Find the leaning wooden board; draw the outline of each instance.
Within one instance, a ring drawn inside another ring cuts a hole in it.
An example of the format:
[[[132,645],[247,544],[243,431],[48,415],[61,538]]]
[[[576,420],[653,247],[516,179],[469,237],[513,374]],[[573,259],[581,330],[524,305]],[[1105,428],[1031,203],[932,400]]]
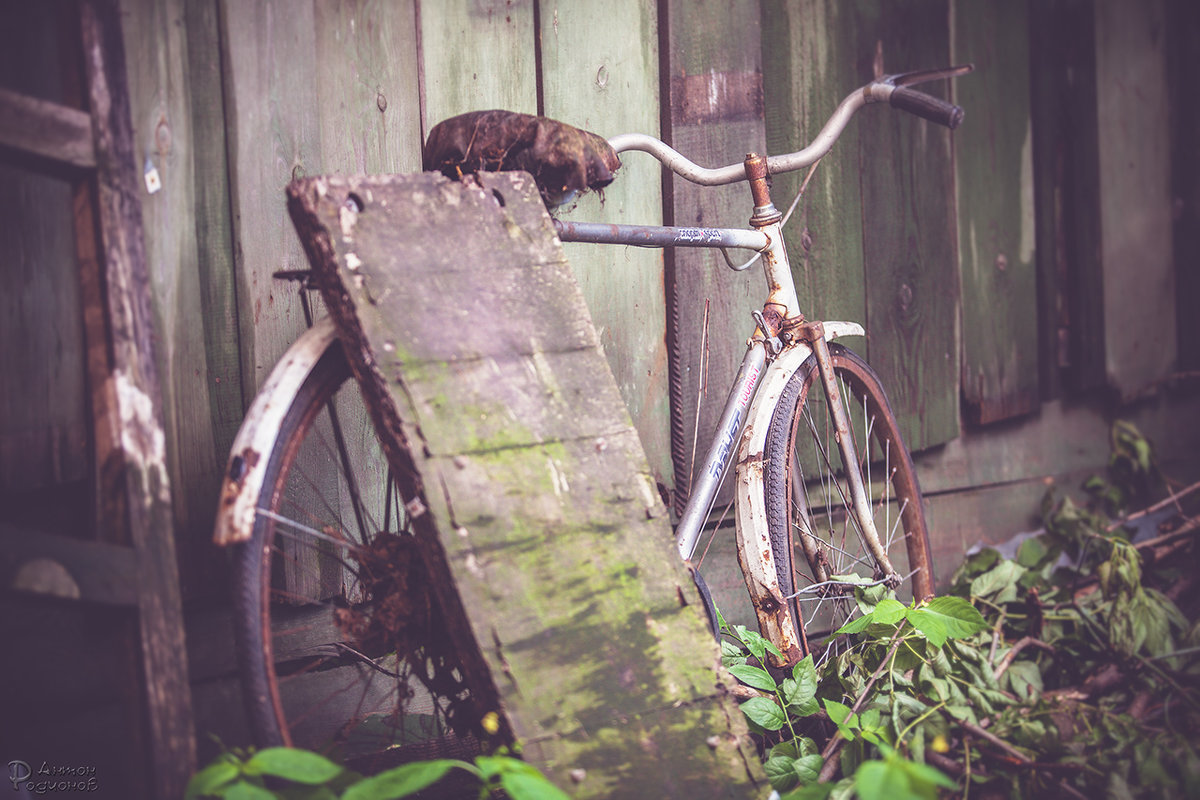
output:
[[[696,590],[674,551],[672,534],[637,436],[607,364],[586,306],[530,176],[506,172],[459,184],[435,174],[298,180],[288,188],[291,212],[343,337],[370,365],[359,379],[392,463],[426,510],[414,522],[432,561],[441,602],[462,611],[468,625],[452,626],[460,652],[487,675],[481,696],[493,696],[527,757],[576,797],[735,797],[754,792],[757,763],[718,668],[719,652],[706,627]]]

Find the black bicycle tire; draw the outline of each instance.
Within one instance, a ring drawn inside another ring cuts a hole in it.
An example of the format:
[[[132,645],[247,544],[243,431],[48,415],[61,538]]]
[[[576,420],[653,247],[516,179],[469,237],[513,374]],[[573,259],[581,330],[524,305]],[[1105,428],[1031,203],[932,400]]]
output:
[[[876,421],[872,428],[876,440],[890,439],[895,460],[893,484],[904,512],[902,519],[909,569],[914,571],[912,593],[918,600],[932,596],[934,574],[923,498],[913,462],[879,377],[863,359],[841,344],[829,343],[829,350],[836,374],[845,379],[858,397],[875,410]],[[807,402],[808,393],[814,386],[820,392],[819,369],[815,356],[809,356],[793,374],[775,406],[766,437],[764,475],[763,479],[768,530],[782,596],[787,597],[796,593],[795,576],[799,565],[808,566],[805,559],[796,555],[790,532],[790,472],[800,411]],[[792,598],[790,608],[801,642],[807,642],[802,613],[797,601]]]
[[[265,534],[268,528],[263,517],[257,516],[251,540],[234,546],[232,569],[235,641],[248,719],[254,741],[261,747],[292,745],[277,708],[279,699],[273,688],[271,639],[267,634],[270,624],[265,577],[268,573],[272,543]],[[278,492],[279,474],[288,454],[288,447],[299,447],[298,432],[303,432],[351,374],[341,346],[335,342],[320,358],[296,394],[281,423],[275,446],[268,458],[263,481],[263,489],[256,506],[261,507],[272,486]]]

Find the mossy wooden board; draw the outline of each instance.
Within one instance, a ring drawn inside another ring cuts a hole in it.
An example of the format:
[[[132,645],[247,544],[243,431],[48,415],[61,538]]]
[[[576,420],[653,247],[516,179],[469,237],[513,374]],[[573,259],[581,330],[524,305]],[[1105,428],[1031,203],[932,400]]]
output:
[[[343,335],[371,361],[366,402],[397,416],[390,446],[404,450],[396,469],[416,471],[427,525],[433,525],[454,589],[505,715],[528,757],[576,797],[738,797],[752,794],[753,753],[717,669],[719,652],[704,623],[698,594],[674,552],[673,537],[637,437],[591,324],[583,298],[529,175],[506,172],[459,185],[435,174],[354,179],[323,178],[299,181],[290,188],[292,212]]]

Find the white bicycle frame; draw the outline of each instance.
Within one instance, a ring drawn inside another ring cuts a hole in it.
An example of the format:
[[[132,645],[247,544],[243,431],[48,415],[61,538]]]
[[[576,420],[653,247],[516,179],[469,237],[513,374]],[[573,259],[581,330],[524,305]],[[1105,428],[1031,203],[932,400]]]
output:
[[[806,324],[800,337],[770,329],[764,318],[766,308],[774,309],[784,324],[802,318],[781,230],[781,216],[770,201],[765,176],[809,167],[827,153],[855,113],[868,103],[887,102],[955,128],[963,112],[933,97],[901,88],[909,84],[962,74],[969,66],[884,77],[848,94],[809,147],[795,153],[767,158],[748,156],[746,162],[717,169],[701,168],[659,140],[642,134],[624,134],[608,140],[615,151],[642,150],[684,178],[705,187],[749,180],[755,197],[754,230],[622,225],[553,221],[562,241],[659,247],[668,246],[751,249],[760,253],[769,292],[714,436],[677,527],[677,546],[684,561],[691,558],[736,445],[735,517],[739,558],[763,634],[784,652],[783,663],[791,663],[802,655],[787,600],[780,591],[766,519],[763,473],[765,440],[772,414],[790,378],[810,356],[816,355],[822,383],[838,431],[848,431],[848,422],[828,350],[828,339],[865,333],[854,321]],[[234,442],[214,535],[218,545],[244,541],[251,538],[256,511],[251,502],[260,495],[267,455],[273,451],[282,416],[321,357],[337,336],[328,318],[314,325],[289,348],[257,395]],[[845,470],[852,505],[876,562],[887,576],[897,577],[878,539],[860,471]],[[844,465],[859,464],[851,435],[838,437]],[[725,255],[732,269],[746,269],[755,259],[736,267]]]

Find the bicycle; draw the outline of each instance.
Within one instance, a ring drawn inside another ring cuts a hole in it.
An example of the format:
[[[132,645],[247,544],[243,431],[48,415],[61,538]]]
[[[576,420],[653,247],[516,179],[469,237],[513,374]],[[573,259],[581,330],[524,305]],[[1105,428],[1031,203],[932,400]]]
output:
[[[908,86],[965,74],[970,66],[898,74],[876,79],[847,96],[806,149],[780,156],[748,155],[742,164],[703,169],[652,136],[625,133],[607,141],[614,152],[644,151],[687,180],[706,186],[748,181],[754,205],[749,230],[614,225],[553,220],[562,242],[720,248],[730,268],[742,270],[761,260],[769,290],[714,435],[675,531],[682,559],[691,560],[730,462],[736,456],[735,517],[739,559],[762,632],[782,653],[775,666],[789,666],[815,650],[814,631],[826,636],[855,614],[861,591],[879,585],[917,602],[933,595],[933,568],[919,483],[881,382],[864,360],[831,339],[866,333],[858,323],[807,321],[801,313],[782,236],[785,217],[771,201],[768,179],[773,174],[814,168],[860,108],[882,102],[954,129],[963,119],[962,109]],[[329,319],[314,323],[306,301],[307,330],[280,360],[252,405],[233,445],[214,537],[219,544],[242,543],[235,553],[235,632],[252,727],[260,745],[302,744],[336,737],[349,755],[394,749],[411,734],[418,754],[470,751],[480,746],[461,724],[469,688],[438,635],[438,613],[419,590],[418,561],[396,533],[404,530],[407,511],[369,424],[346,430],[347,409],[359,401],[348,358]],[[366,575],[386,572],[387,588],[411,607],[402,652],[365,646],[371,628],[355,604],[381,587],[363,588]],[[341,667],[356,700],[357,720],[322,707],[295,714],[306,681]],[[328,502],[305,466],[308,461],[338,464],[345,477],[319,476],[336,495]],[[756,251],[750,260],[738,265],[728,255],[733,248]],[[286,572],[287,592],[276,588]],[[331,520],[345,513],[353,524]]]

